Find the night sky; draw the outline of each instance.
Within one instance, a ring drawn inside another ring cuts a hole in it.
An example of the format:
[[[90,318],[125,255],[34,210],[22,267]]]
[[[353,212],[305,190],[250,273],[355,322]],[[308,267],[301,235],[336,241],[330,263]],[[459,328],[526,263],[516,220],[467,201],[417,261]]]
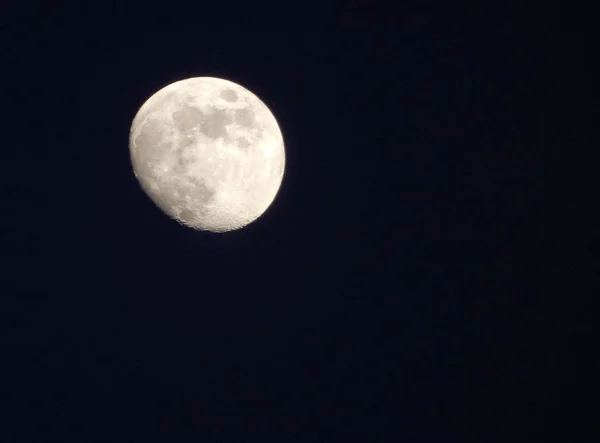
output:
[[[516,2],[384,1],[355,1],[315,3],[195,2],[182,7],[173,2],[15,2],[2,17],[3,100],[11,118],[4,122],[2,177],[2,286],[0,334],[0,442],[506,442],[579,441],[569,412],[578,401],[576,343],[586,326],[548,279],[561,270],[550,258],[551,238],[547,208],[552,166],[560,146],[574,140],[557,123],[553,110],[567,101],[583,81],[564,70],[581,66],[585,48],[555,2],[538,9]],[[265,215],[244,229],[215,235],[185,228],[162,214],[142,191],[131,169],[128,144],[130,124],[144,100],[169,83],[193,76],[222,77],[242,85],[261,98],[277,118],[286,146],[286,169],[280,191]],[[569,80],[569,92],[557,87]]]

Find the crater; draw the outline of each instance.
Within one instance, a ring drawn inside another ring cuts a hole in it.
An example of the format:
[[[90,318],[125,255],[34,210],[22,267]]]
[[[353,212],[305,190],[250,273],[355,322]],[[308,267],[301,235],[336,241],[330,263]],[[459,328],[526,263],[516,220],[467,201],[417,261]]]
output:
[[[245,138],[237,138],[236,141],[235,146],[245,151],[249,150],[250,146],[251,148],[251,143]]]
[[[228,102],[235,102],[238,100],[238,96],[236,92],[235,91],[230,89],[226,89],[226,90],[221,91],[219,95],[220,97],[221,98]]]
[[[192,133],[187,132],[189,133],[185,133],[180,136],[179,145],[181,149],[186,150],[191,147],[196,143],[196,140]]]
[[[177,128],[181,131],[185,132],[190,130],[199,125],[203,118],[203,114],[200,110],[195,107],[191,106],[186,106],[172,113],[172,119]]]
[[[238,124],[243,127],[252,127],[254,122],[254,115],[250,108],[245,108],[241,109],[236,109],[234,112],[234,121]]]
[[[193,215],[188,218],[193,219],[194,214],[197,215],[204,213],[204,207],[213,200],[216,192],[211,187],[207,186],[203,179],[189,176],[183,175],[183,182],[179,182],[171,181],[166,189],[161,193],[160,198],[162,205],[167,211],[171,211],[176,207],[184,207]]]
[[[178,174],[185,174],[194,163],[196,163],[196,158],[194,154],[193,150],[186,146],[182,146],[181,148],[177,150],[176,159],[176,163],[174,168],[174,172]]]
[[[189,195],[200,203],[204,205],[212,201],[216,193],[214,189],[206,185],[206,181],[201,178],[190,176],[189,180],[192,184]]]
[[[194,221],[195,219],[195,215],[192,211],[187,209],[184,209],[180,211],[179,216],[178,216],[181,221],[185,223],[190,223]]]
[[[191,130],[198,127],[202,134],[209,138],[214,139],[227,136],[226,126],[230,123],[230,118],[225,110],[213,108],[208,112],[204,112],[193,106],[186,106],[172,113],[172,119],[174,124],[183,135],[182,140],[185,145],[190,145],[193,139],[189,134]]]
[[[185,188],[180,191],[184,196],[186,195],[193,199],[197,203],[204,205],[208,203],[213,200],[215,194],[215,190],[208,186],[204,180],[200,178],[189,175],[185,177],[186,183]]]
[[[140,132],[137,136],[134,141],[135,146],[139,148],[146,149],[150,146],[155,144],[161,138],[160,127],[159,123],[155,120],[150,120],[143,126]]]
[[[230,123],[226,110],[217,109],[213,109],[210,113],[204,114],[200,122],[200,129],[203,134],[210,138],[215,139],[222,137],[227,137],[226,125]]]
[[[154,165],[161,164],[164,158],[170,151],[172,147],[172,143],[167,139],[165,139],[161,123],[156,120],[149,120],[142,128],[139,134],[134,140],[135,148],[133,152],[136,162],[141,174],[150,174]]]

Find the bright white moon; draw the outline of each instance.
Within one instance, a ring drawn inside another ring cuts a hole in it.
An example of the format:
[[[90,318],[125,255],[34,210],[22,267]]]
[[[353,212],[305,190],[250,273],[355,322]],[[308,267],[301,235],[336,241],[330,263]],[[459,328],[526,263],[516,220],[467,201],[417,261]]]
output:
[[[282,134],[272,113],[260,99],[243,87],[230,81],[211,77],[197,77],[179,81],[165,87],[150,97],[139,110],[133,121],[130,132],[130,152],[134,172],[144,191],[161,210],[180,223],[195,229],[217,232],[223,232],[242,228],[260,217],[272,203],[280,187],[285,167],[285,154]]]

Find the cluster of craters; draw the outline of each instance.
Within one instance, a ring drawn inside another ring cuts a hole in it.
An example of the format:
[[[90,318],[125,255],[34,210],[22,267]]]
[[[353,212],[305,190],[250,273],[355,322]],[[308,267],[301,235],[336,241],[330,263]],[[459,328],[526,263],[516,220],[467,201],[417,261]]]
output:
[[[269,119],[262,120],[263,115],[253,100],[233,89],[225,89],[213,93],[208,88],[207,102],[199,104],[196,94],[187,89],[177,90],[158,95],[150,107],[141,110],[137,120],[144,122],[133,141],[132,154],[135,164],[136,174],[158,206],[180,222],[190,226],[197,226],[205,221],[206,217],[212,217],[217,207],[224,202],[215,201],[217,192],[216,184],[226,177],[224,171],[239,159],[240,152],[250,160],[246,164],[255,166],[264,153],[252,151],[254,146],[263,146],[265,135],[273,133]],[[246,172],[237,175],[239,182],[230,186],[243,186]],[[197,163],[206,156],[206,162]],[[249,220],[255,215],[248,215]]]

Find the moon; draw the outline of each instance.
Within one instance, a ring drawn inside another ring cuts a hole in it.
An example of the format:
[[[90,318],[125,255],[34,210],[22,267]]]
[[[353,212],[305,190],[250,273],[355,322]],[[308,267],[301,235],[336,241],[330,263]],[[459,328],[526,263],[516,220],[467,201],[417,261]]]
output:
[[[216,232],[226,232],[242,228],[259,218],[273,202],[282,182],[285,166],[285,152],[282,134],[275,118],[266,105],[255,95],[245,88],[228,80],[210,77],[194,77],[175,82],[159,90],[144,103],[135,116],[130,129],[129,149],[134,173],[144,192],[164,213],[181,224],[197,230]]]

